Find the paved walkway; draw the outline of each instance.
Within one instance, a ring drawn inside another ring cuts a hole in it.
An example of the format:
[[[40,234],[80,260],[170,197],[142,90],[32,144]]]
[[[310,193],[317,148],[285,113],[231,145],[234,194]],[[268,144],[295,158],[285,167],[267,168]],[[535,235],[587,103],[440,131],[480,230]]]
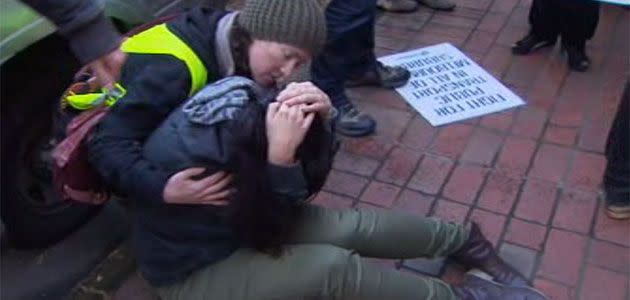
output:
[[[595,38],[587,47],[594,63],[587,73],[568,72],[565,59],[557,47],[524,57],[511,56],[509,46],[528,31],[527,13],[531,2],[527,0],[459,0],[457,9],[451,13],[434,12],[424,7],[414,14],[384,14],[379,18],[376,30],[377,52],[379,56],[447,41],[457,46],[523,98],[529,104],[517,109],[438,128],[432,127],[394,92],[370,88],[353,89],[349,92],[359,106],[377,118],[379,125],[376,135],[369,138],[345,140],[327,184],[315,202],[329,207],[366,207],[408,211],[420,215],[437,216],[457,222],[476,221],[500,250],[501,254],[533,280],[535,285],[555,300],[576,299],[590,300],[609,299],[629,299],[630,222],[609,220],[603,213],[599,197],[601,177],[605,166],[603,151],[607,134],[628,73],[629,14],[627,10],[607,5],[602,6],[600,23]],[[454,282],[462,274],[459,268],[442,262],[421,260],[374,261],[403,271],[433,274]],[[148,294],[137,277],[132,275],[114,295],[114,299],[136,299]]]

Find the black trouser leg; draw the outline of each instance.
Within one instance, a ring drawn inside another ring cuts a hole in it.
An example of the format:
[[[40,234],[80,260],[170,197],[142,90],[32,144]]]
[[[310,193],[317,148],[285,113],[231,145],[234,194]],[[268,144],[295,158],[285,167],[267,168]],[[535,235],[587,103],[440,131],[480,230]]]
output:
[[[563,0],[555,0],[556,5],[561,13],[561,21],[559,24],[559,29],[562,37],[562,41],[564,45],[577,47],[583,49],[586,41],[593,37],[599,20],[599,2],[590,0],[573,0],[569,1]]]
[[[537,36],[546,40],[554,40],[560,33],[558,24],[559,10],[554,0],[533,0],[529,14],[529,20],[532,33]]]
[[[604,186],[609,196],[615,197],[617,199],[609,199],[609,201],[621,201],[630,202],[630,108],[630,83],[626,82],[626,86],[608,137],[606,149],[607,166],[604,177]]]

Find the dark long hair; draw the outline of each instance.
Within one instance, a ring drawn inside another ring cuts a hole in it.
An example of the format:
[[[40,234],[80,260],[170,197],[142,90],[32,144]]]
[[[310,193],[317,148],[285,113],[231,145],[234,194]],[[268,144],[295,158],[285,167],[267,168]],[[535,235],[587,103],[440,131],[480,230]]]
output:
[[[255,101],[251,101],[241,112],[233,124],[231,132],[235,133],[237,152],[236,193],[230,204],[229,222],[235,232],[246,247],[250,247],[273,256],[281,255],[282,246],[288,242],[297,226],[301,213],[300,205],[274,197],[271,188],[271,181],[267,171],[268,167],[267,156],[268,146],[266,132],[266,105]],[[315,160],[322,155],[324,140],[322,122],[316,117],[304,140],[296,152],[296,156],[303,164]],[[309,186],[309,193],[313,192],[321,186]],[[307,183],[316,182],[318,180],[310,180],[310,175],[306,172]]]

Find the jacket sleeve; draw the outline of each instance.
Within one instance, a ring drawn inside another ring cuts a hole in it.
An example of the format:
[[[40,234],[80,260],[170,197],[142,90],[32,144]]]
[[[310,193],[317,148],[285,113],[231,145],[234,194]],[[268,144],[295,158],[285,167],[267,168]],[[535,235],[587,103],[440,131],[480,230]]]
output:
[[[184,63],[170,56],[162,55],[148,58],[135,64],[143,66],[132,77],[123,70],[123,78],[134,77],[128,82],[122,82],[128,93],[114,105],[108,114],[96,128],[88,143],[88,147],[90,162],[104,178],[107,183],[116,190],[139,201],[163,202],[163,190],[167,180],[172,175],[151,163],[143,157],[143,145],[147,137],[165,120],[169,113],[175,109],[186,99],[190,83],[190,77]],[[136,57],[130,57],[130,63]]]
[[[99,1],[89,0],[23,0],[23,2],[51,20],[58,28],[60,33],[69,40],[70,46],[73,52],[82,64],[87,64],[104,55],[110,52],[119,46],[121,39],[120,35],[103,13],[102,9],[99,5]]]

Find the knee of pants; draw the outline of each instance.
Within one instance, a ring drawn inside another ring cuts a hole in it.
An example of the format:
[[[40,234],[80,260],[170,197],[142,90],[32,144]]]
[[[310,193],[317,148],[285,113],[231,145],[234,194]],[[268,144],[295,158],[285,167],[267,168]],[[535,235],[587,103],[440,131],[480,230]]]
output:
[[[302,274],[309,274],[314,276],[309,279],[320,282],[322,279],[331,282],[340,282],[338,281],[329,281],[329,279],[343,279],[338,276],[347,276],[355,273],[353,272],[348,272],[355,269],[360,260],[359,255],[353,251],[330,245],[323,245],[309,245],[304,254],[306,255],[305,259],[307,260],[311,270],[303,270]]]

